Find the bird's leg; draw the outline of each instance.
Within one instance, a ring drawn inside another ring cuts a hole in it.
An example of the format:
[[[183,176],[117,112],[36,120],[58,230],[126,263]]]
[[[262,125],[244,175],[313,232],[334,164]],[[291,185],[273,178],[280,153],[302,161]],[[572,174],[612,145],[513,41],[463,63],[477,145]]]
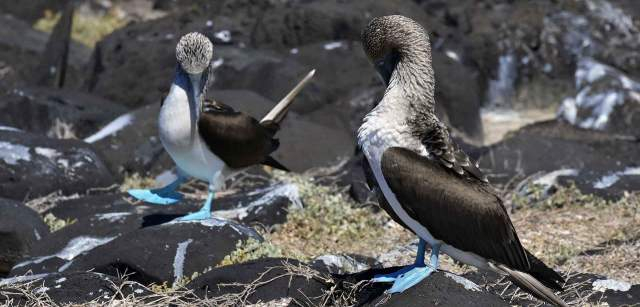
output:
[[[390,293],[400,293],[412,287],[417,284],[432,273],[438,269],[439,263],[439,254],[440,244],[435,245],[431,246],[432,250],[430,260],[430,265],[422,267],[416,267],[405,273],[400,275],[395,281],[392,287],[387,291]]]
[[[214,199],[216,190],[219,185],[218,183],[220,176],[219,174],[216,174],[210,182],[208,192],[208,196],[204,204],[200,210],[177,219],[177,220],[182,221],[188,221],[210,219],[211,217],[211,205]]]
[[[398,277],[407,272],[415,268],[420,267],[425,267],[424,259],[425,253],[426,241],[420,238],[419,241],[416,258],[414,264],[406,266],[399,270],[388,274],[382,274],[374,276],[372,282],[395,282]]]
[[[426,266],[424,261],[425,255],[426,241],[420,238],[419,241],[416,258],[414,264],[414,266],[418,267],[422,267]]]
[[[170,205],[175,203],[179,201],[183,198],[182,194],[176,191],[179,186],[186,181],[186,176],[179,173],[176,180],[164,187],[155,189],[133,189],[127,191],[129,195],[141,201],[153,204],[162,205]]]

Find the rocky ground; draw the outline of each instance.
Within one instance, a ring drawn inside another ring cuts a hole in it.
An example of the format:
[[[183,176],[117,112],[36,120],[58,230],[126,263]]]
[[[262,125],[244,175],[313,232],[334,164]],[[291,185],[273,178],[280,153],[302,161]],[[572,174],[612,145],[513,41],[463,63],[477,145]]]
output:
[[[634,0],[516,1],[365,0],[209,1],[132,0],[84,1],[73,8],[64,1],[32,0],[0,4],[0,305],[14,306],[170,306],[375,306],[538,306],[542,303],[520,291],[507,280],[456,263],[443,255],[441,271],[403,294],[390,296],[384,292],[387,286],[367,282],[374,275],[412,262],[418,241],[379,209],[366,185],[354,136],[361,118],[381,96],[384,90],[361,49],[358,33],[372,16],[395,13],[412,17],[431,31],[438,109],[465,150],[476,159],[502,194],[523,245],[567,278],[563,299],[577,306],[625,306],[640,304],[640,137],[638,131],[640,103],[640,6]],[[181,188],[188,198],[177,206],[159,207],[132,201],[124,192],[130,188],[159,186],[172,179],[174,166],[157,138],[156,113],[173,76],[175,45],[182,33],[201,31],[215,43],[216,78],[209,96],[260,118],[305,73],[315,67],[318,75],[298,98],[279,135],[281,146],[274,156],[294,171],[286,173],[256,166],[231,179],[216,197],[213,220],[177,223],[174,219],[197,209],[205,197],[206,184],[193,180]]]

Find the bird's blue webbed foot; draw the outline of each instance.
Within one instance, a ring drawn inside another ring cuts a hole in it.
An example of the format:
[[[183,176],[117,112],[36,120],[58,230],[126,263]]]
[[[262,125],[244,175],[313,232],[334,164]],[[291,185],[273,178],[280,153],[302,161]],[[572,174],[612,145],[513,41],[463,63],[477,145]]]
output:
[[[211,217],[211,212],[203,211],[205,210],[202,210],[195,212],[184,216],[177,219],[179,221],[190,221],[201,220],[210,219]]]
[[[390,293],[401,293],[417,284],[428,276],[436,270],[434,268],[427,266],[422,267],[415,267],[408,271],[409,272],[404,273],[397,277],[392,286],[388,291]]]
[[[210,190],[208,197],[203,206],[199,211],[195,212],[179,218],[176,220],[181,221],[191,221],[209,219],[211,218],[211,204],[213,200],[214,196],[214,192]]]
[[[394,282],[399,276],[408,272],[415,268],[421,267],[425,267],[424,260],[426,242],[420,238],[419,241],[416,258],[414,264],[406,266],[399,270],[391,273],[375,275],[372,281],[375,282]]]
[[[410,271],[415,268],[419,267],[415,264],[410,265],[406,266],[399,270],[391,273],[385,274],[381,274],[375,275],[373,279],[371,280],[374,282],[379,282],[386,283],[395,282],[398,277]]]
[[[439,245],[432,246],[431,262],[431,266],[425,266],[424,259],[426,243],[424,240],[420,239],[415,263],[405,267],[398,271],[389,274],[377,275],[373,278],[372,282],[393,282],[392,287],[387,291],[391,293],[400,293],[412,287],[427,277],[437,269],[438,265]]]
[[[185,181],[185,177],[179,176],[175,181],[168,185],[164,187],[155,189],[132,189],[127,191],[129,195],[141,201],[152,204],[161,205],[170,205],[175,203],[183,199],[183,195],[175,190]]]
[[[128,194],[138,200],[143,201],[147,203],[159,205],[170,205],[182,200],[183,196],[181,193],[174,191],[169,191],[162,189],[151,189],[153,190],[145,189],[133,189],[128,191]]]

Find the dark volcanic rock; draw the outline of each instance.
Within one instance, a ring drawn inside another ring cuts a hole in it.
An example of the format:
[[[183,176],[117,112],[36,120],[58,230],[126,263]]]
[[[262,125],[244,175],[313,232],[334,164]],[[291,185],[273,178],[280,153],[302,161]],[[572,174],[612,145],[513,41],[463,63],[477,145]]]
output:
[[[109,198],[116,198],[112,195],[82,198],[75,200],[76,206],[68,203],[62,204],[65,210],[52,210],[60,215],[54,216],[74,222],[53,233],[33,247],[31,257],[17,264],[12,268],[11,275],[18,276],[31,272],[35,274],[63,271],[77,258],[87,253],[98,246],[105,244],[117,238],[148,226],[164,223],[188,212],[198,210],[194,207],[180,206],[166,212],[144,206],[133,206],[122,200],[115,200],[108,202]],[[91,208],[83,205],[93,205],[94,214],[90,212]],[[78,212],[69,212],[71,207],[77,208]],[[104,212],[110,208],[114,211]],[[176,212],[177,208],[181,212]]]
[[[98,68],[89,79],[93,80],[88,84],[88,90],[106,98],[111,99],[131,108],[139,107],[154,103],[158,105],[168,91],[175,71],[175,46],[181,35],[192,31],[199,30],[204,25],[204,21],[197,27],[190,18],[183,19],[172,16],[158,20],[133,24],[116,31],[108,36],[98,44],[93,65]],[[140,78],[144,78],[144,82],[139,82]]]
[[[32,23],[44,16],[44,10],[50,10],[57,11],[64,7],[65,1],[53,0],[55,1],[47,0],[33,0],[31,1],[25,1],[17,3],[3,2],[5,3],[0,4],[0,12],[13,15],[29,23]]]
[[[442,114],[441,118],[451,126],[455,128],[468,138],[476,143],[482,143],[483,139],[483,128],[480,116],[480,107],[483,99],[482,82],[480,74],[477,69],[464,65],[457,54],[453,58],[445,53],[437,51],[433,53],[433,67],[436,78],[436,108],[441,110],[438,113]],[[464,90],[459,89],[462,84],[464,85]],[[452,51],[448,51],[450,55]]]
[[[34,29],[28,24],[9,15],[4,14],[0,14],[0,44],[27,51],[41,54],[45,49],[49,34]],[[91,51],[88,47],[76,42],[72,42],[70,46],[69,63],[72,67],[79,69],[83,68],[85,64],[89,61],[91,55]],[[1,8],[0,12],[5,12]],[[9,4],[12,6],[15,4]]]
[[[420,21],[428,21],[427,15],[413,1],[403,0],[378,1],[369,0],[345,2],[339,0],[317,1],[293,1],[277,2],[273,1],[229,0],[215,2],[198,0],[185,0],[186,5],[181,2],[179,6],[163,0],[159,0],[155,3],[160,7],[172,9],[182,13],[183,23],[193,22],[204,28],[206,19],[211,20],[211,30],[230,30],[233,43],[242,43],[248,46],[275,49],[287,49],[320,41],[351,40],[359,39],[362,28],[366,25],[371,17],[392,14],[400,14],[411,17]],[[190,11],[200,12],[199,16],[183,14]],[[198,8],[189,11],[183,8]]]
[[[88,94],[70,90],[61,90],[42,88],[22,88],[13,90],[0,96],[0,125],[13,127],[33,133],[54,135],[61,124],[69,125],[68,129],[79,138],[85,137],[118,115],[125,112],[126,108],[105,99]]]
[[[247,89],[277,102],[305,74],[313,68],[318,68],[316,77],[300,94],[292,109],[302,116],[317,111],[312,118],[334,127],[333,115],[340,113],[351,114],[336,103],[356,91],[380,83],[358,42],[362,30],[372,16],[396,13],[412,16],[431,30],[440,29],[410,0],[351,2],[332,1],[278,4],[264,2],[264,9],[258,9],[261,4],[233,3],[216,4],[216,9],[201,10],[199,14],[192,12],[182,12],[176,16],[131,25],[113,33],[100,44],[99,63],[104,68],[92,77],[96,81],[89,90],[132,107],[158,102],[168,89],[174,73],[175,61],[175,44],[181,35],[191,31],[201,31],[215,42],[214,60],[216,64],[216,77],[212,85],[216,89]],[[481,75],[460,50],[452,61],[449,49],[443,49],[443,42],[439,42],[434,58],[438,88],[438,99],[448,113],[451,123],[476,141],[481,132],[478,109],[483,92]],[[462,83],[467,85],[466,91],[458,91],[445,85]],[[138,82],[139,76],[145,76],[145,82]],[[207,16],[209,11],[221,16]]]
[[[4,10],[0,8],[0,82],[0,89],[7,90],[11,90],[16,86],[27,85],[33,85],[34,72],[43,67],[39,67],[41,60],[49,55],[44,54],[45,47],[50,34],[39,31],[33,29],[30,24],[6,14]],[[69,86],[79,85],[84,66],[90,59],[91,51],[88,47],[76,42],[70,43],[69,64],[66,79]],[[22,6],[22,3],[12,3],[8,6]],[[4,6],[4,2],[0,6]]]
[[[81,197],[61,201],[41,208],[45,215],[51,214],[59,219],[71,221],[68,225],[52,234],[34,246],[28,259],[24,259],[13,268],[12,275],[17,276],[30,271],[36,274],[64,270],[76,258],[112,240],[142,229],[168,223],[177,218],[198,210],[202,205],[202,200],[187,199],[170,206],[160,206],[141,203],[132,204],[125,194],[106,194]],[[236,183],[240,188],[234,189],[232,193],[224,192],[216,198],[213,204],[213,216],[232,220],[248,225],[272,226],[286,221],[289,210],[300,209],[302,205],[296,185],[281,183],[265,183],[255,186],[255,179],[250,183]]]
[[[114,183],[114,179],[99,156],[85,143],[75,140],[64,140],[52,139],[28,133],[9,131],[0,131],[0,179],[0,195],[9,198],[22,200],[45,195],[60,190],[63,194],[84,193],[90,188],[110,186]]]
[[[48,297],[47,301],[63,305],[71,304],[102,303],[106,303],[132,295],[134,295],[138,297],[151,294],[145,287],[134,282],[125,282],[124,280],[108,275],[92,272],[77,272],[75,273],[62,273],[35,275],[4,280],[0,280],[0,288],[4,285],[10,285],[9,288],[17,286],[14,284],[31,283],[31,288],[35,294],[46,294]],[[29,302],[29,299],[19,292],[12,290],[6,290],[0,298],[0,304],[5,300],[13,300],[12,306],[20,306]]]
[[[186,200],[171,206],[157,206],[145,204],[132,204],[120,194],[81,197],[63,201],[46,210],[44,214],[51,214],[60,219],[74,222],[49,236],[46,241],[41,242],[33,248],[30,259],[24,260],[13,268],[12,275],[17,276],[30,271],[37,274],[49,272],[64,271],[76,257],[80,257],[98,246],[108,243],[116,238],[129,236],[133,232],[149,227],[167,223],[179,217],[198,210],[202,205],[202,201]],[[285,222],[290,209],[302,207],[297,189],[293,184],[274,184],[253,190],[243,189],[217,198],[213,203],[214,217],[231,219],[246,224],[258,224],[264,226],[270,226]],[[243,226],[237,226],[239,230]]]
[[[49,229],[44,223],[39,215],[31,209],[17,202],[6,199],[0,199],[0,276],[7,274],[12,266],[21,259],[29,256],[33,245],[49,234]]]
[[[44,52],[47,56],[42,58],[40,62],[38,72],[34,73],[34,78],[38,86],[60,88],[64,86],[65,82],[69,53],[73,20],[75,8],[74,2],[67,2],[61,13],[60,17],[53,29],[45,48]]]
[[[11,90],[17,87],[26,85],[34,68],[35,68],[39,57],[37,53],[5,45],[0,42],[0,89],[3,93]]]
[[[57,218],[65,220],[92,221],[96,219],[108,221],[114,218],[118,220],[130,217],[138,219],[135,223],[141,227],[146,227],[164,223],[177,217],[199,210],[204,200],[186,199],[173,205],[154,205],[141,202],[133,203],[131,197],[125,194],[106,194],[83,197],[61,201],[49,208],[44,209],[44,214],[52,214]],[[249,186],[231,191],[222,191],[221,195],[217,195],[212,208],[214,216],[230,219],[246,224],[276,225],[286,221],[287,211],[292,208],[301,208],[302,204],[296,186],[292,184],[280,183],[257,183],[252,179],[250,183],[241,183]],[[78,232],[75,234],[97,235],[100,228],[92,223],[84,232]],[[106,233],[99,234],[122,232],[114,227],[109,230],[106,222]],[[66,236],[70,238],[75,236]]]
[[[284,97],[302,77],[312,69],[317,62],[307,64],[300,62],[296,56],[271,51],[242,48],[231,46],[221,46],[215,49],[214,61],[219,61],[220,65],[215,72],[215,79],[211,86],[216,89],[244,89],[252,91],[273,101],[278,101]],[[296,102],[292,105],[291,110],[301,114],[309,112],[320,107],[328,101],[331,92],[329,88],[335,88],[337,83],[332,84],[322,83],[318,78],[322,70],[318,70],[315,77],[296,98]]]
[[[323,280],[322,275],[309,278],[292,268],[300,267],[308,271],[308,266],[292,259],[272,258],[267,258],[258,260],[216,268],[198,277],[185,287],[192,290],[200,297],[218,297],[229,294],[238,294],[244,290],[246,285],[254,283],[264,283],[246,298],[247,303],[267,302],[283,298],[291,298],[306,305],[314,302],[319,303],[319,298],[328,287],[327,280]]]
[[[305,118],[308,118],[313,121],[321,124],[327,126],[339,128],[348,131],[355,143],[358,128],[359,128],[365,115],[372,110],[375,105],[382,99],[385,89],[381,83],[377,86],[373,86],[365,88],[358,88],[340,98],[333,103],[326,105],[319,109],[311,113],[305,114]]]
[[[296,209],[302,209],[302,203],[297,186],[289,183],[275,183],[268,186],[251,190],[244,190],[236,191],[234,194],[221,196],[214,201],[213,216],[234,220],[244,224],[251,225],[255,224],[265,226],[272,226],[286,222],[288,211]]]
[[[372,86],[380,82],[372,66],[367,59],[359,42],[347,40],[339,41],[322,41],[300,46],[292,49],[287,53],[280,53],[280,57],[263,64],[247,66],[244,72],[233,74],[224,74],[224,64],[221,68],[222,79],[231,76],[245,81],[233,81],[228,84],[246,84],[245,88],[250,89],[274,101],[280,100],[290,89],[297,80],[309,70],[314,68],[317,70],[312,82],[300,95],[292,109],[300,114],[305,115],[328,104],[332,104],[341,99],[355,89]],[[221,82],[219,86],[223,88],[228,86]],[[270,75],[277,76],[277,78],[264,78]],[[348,112],[348,110],[335,110],[341,112]],[[218,87],[218,81],[213,85]],[[287,84],[286,80],[292,80]]]
[[[123,193],[117,193],[115,194],[91,195],[69,199],[57,202],[42,209],[44,215],[51,214],[60,219],[67,220],[78,220],[95,215],[108,213],[127,212],[132,213],[139,212],[141,213],[149,207],[134,205],[126,200],[127,195]],[[170,208],[169,206],[164,208]]]
[[[212,219],[203,221],[189,222],[174,222],[146,228],[126,234],[113,240],[106,244],[97,247],[80,257],[75,258],[66,269],[66,271],[84,271],[92,269],[97,272],[113,275],[124,272],[131,273],[130,279],[146,284],[177,281],[196,272],[200,272],[219,263],[224,257],[236,249],[237,242],[251,238],[262,240],[260,236],[253,230],[244,226],[229,221],[218,219]]]
[[[549,173],[561,170],[557,175],[569,176],[583,192],[592,193],[607,197],[619,197],[625,190],[632,191],[640,189],[640,182],[638,172],[638,155],[640,151],[640,142],[634,138],[616,137],[606,133],[577,128],[569,124],[556,121],[548,121],[527,126],[509,136],[505,140],[489,147],[487,152],[480,157],[480,165],[488,173],[490,181],[495,183],[504,184],[515,177],[523,179],[532,175]],[[555,181],[554,177],[545,179],[545,181]]]
[[[87,138],[86,142],[94,144],[97,149],[104,154],[106,162],[111,171],[118,176],[126,174],[137,173],[144,175],[157,175],[165,170],[173,168],[174,163],[164,149],[158,135],[158,124],[157,120],[160,107],[159,102],[119,116]]]

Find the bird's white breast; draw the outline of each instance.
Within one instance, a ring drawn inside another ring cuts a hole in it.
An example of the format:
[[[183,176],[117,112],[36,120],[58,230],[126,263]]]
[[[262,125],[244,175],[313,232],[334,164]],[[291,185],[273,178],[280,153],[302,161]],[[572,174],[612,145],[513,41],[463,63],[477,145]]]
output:
[[[159,114],[159,135],[163,145],[178,167],[182,171],[190,176],[203,180],[209,181],[220,173],[225,169],[225,165],[223,161],[213,153],[209,149],[198,133],[197,129],[197,125],[192,116],[187,94],[184,89],[177,85],[173,84],[167,97],[164,102]]]

